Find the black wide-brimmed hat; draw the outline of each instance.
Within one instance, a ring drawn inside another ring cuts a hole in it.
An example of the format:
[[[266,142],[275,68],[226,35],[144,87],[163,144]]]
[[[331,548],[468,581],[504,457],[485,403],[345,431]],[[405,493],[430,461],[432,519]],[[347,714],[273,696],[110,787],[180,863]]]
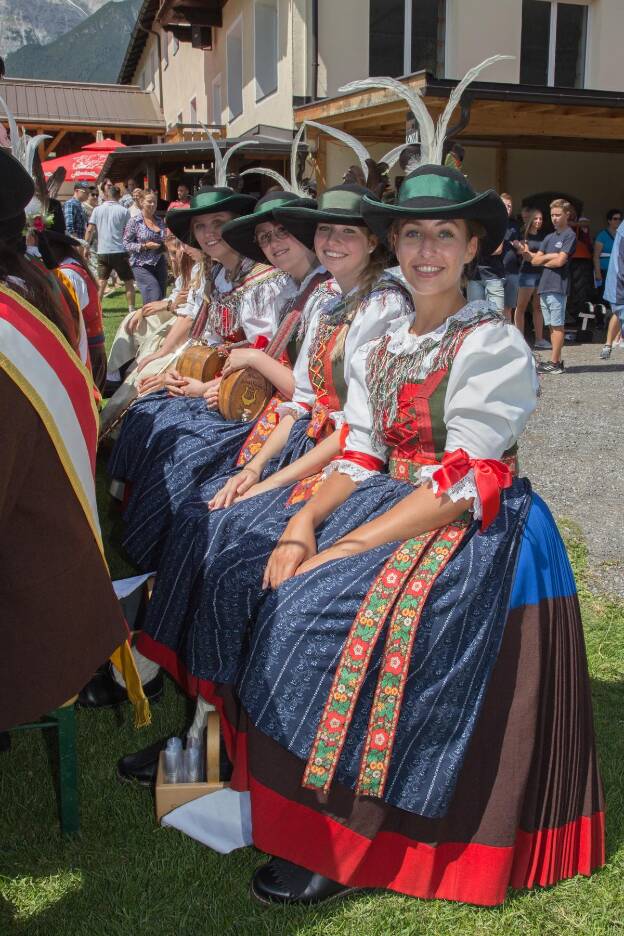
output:
[[[317,224],[323,222],[364,227],[369,226],[363,214],[363,207],[366,196],[370,196],[372,203],[376,201],[370,190],[363,186],[352,184],[341,184],[326,190],[319,198],[316,208],[302,207],[283,207],[275,210],[274,217],[280,223],[295,237],[306,245],[314,242],[314,236]]]
[[[242,255],[266,264],[266,256],[254,240],[256,226],[265,221],[277,220],[276,211],[284,207],[295,208],[315,209],[317,202],[313,199],[299,196],[291,192],[281,191],[275,191],[266,194],[257,202],[252,213],[228,222],[223,226],[221,233],[224,240],[235,250]],[[297,238],[310,250],[314,250],[314,230],[305,232],[306,237]]]
[[[19,235],[25,226],[25,219],[24,210],[33,197],[35,190],[34,181],[18,160],[13,157],[7,150],[0,147],[0,234],[7,236]]]
[[[241,193],[225,186],[210,186],[200,190],[192,197],[188,208],[173,209],[167,212],[165,219],[167,227],[183,242],[191,246],[197,246],[191,231],[191,221],[197,215],[215,213],[222,211],[227,211],[236,214],[246,214],[252,210],[256,202],[256,197]]]
[[[421,219],[441,220],[459,219],[476,221],[482,225],[486,233],[482,243],[483,253],[490,253],[498,247],[503,240],[508,223],[507,211],[499,195],[493,190],[477,193],[462,173],[453,168],[437,165],[424,165],[409,174],[403,181],[395,204],[385,204],[371,197],[364,197],[363,214],[370,228],[381,237],[385,238],[394,220]]]

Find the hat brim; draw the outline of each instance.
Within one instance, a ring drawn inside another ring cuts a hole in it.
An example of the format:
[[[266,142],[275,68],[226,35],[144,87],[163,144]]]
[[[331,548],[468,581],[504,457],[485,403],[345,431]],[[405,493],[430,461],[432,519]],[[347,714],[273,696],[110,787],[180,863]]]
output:
[[[364,227],[368,226],[366,220],[360,215],[347,210],[335,209],[331,211],[326,211],[310,208],[285,207],[275,210],[274,217],[297,239],[313,250],[316,228],[319,223],[328,223]]]
[[[0,193],[0,228],[5,220],[14,223],[14,219],[19,216],[34,196],[35,190],[34,182],[28,173],[19,162],[7,151],[0,147],[0,176],[2,180],[2,185]]]
[[[193,218],[198,215],[209,214],[226,211],[236,214],[246,214],[253,209],[256,201],[255,197],[239,193],[234,193],[225,197],[219,201],[208,206],[184,209],[173,209],[165,214],[165,223],[180,241],[196,248],[197,244],[191,232],[191,223]]]
[[[266,264],[267,260],[264,253],[254,240],[256,226],[268,220],[279,220],[278,213],[282,209],[268,205],[241,218],[233,219],[224,226],[221,233],[224,240],[235,250],[244,256]],[[314,251],[314,232],[303,232],[302,236],[298,236],[285,225],[283,225],[288,231],[308,249]],[[297,206],[308,210],[313,210],[316,203],[313,199],[299,199]]]
[[[464,202],[459,203],[433,197],[420,197],[409,200],[399,206],[380,202],[365,196],[363,200],[363,214],[368,225],[378,235],[386,241],[389,229],[395,220],[447,220],[455,219],[472,220],[480,223],[486,232],[481,244],[482,252],[486,254],[495,250],[503,241],[508,222],[508,215],[505,207],[497,193],[491,189]]]

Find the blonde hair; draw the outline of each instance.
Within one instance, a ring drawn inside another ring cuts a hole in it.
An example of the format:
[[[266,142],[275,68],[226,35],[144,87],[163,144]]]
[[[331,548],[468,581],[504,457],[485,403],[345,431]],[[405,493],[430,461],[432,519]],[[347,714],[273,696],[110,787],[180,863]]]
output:
[[[554,208],[558,208],[564,211],[565,214],[569,217],[573,216],[576,217],[576,212],[572,204],[564,199],[560,198],[553,200],[550,204],[550,209]]]
[[[360,304],[371,292],[375,284],[387,266],[388,260],[388,253],[384,245],[380,241],[370,255],[369,261],[359,280],[357,291],[346,303],[346,325],[339,333],[331,355],[332,362],[339,360],[344,356],[344,348],[350,324],[354,318]]]

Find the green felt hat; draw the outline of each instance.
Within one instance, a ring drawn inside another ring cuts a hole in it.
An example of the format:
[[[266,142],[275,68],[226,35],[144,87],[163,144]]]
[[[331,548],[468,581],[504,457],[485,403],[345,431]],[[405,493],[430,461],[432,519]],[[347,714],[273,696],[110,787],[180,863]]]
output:
[[[438,165],[424,165],[411,173],[403,180],[396,204],[382,203],[374,198],[364,197],[363,215],[371,229],[381,237],[386,238],[389,228],[395,220],[412,219],[460,219],[477,221],[485,228],[486,234],[482,242],[482,253],[490,253],[498,247],[503,240],[508,221],[507,210],[497,193],[492,190],[477,194],[464,175],[456,169]]]
[[[367,227],[368,224],[363,214],[363,207],[365,196],[370,196],[372,202],[376,202],[370,190],[363,186],[352,184],[341,184],[326,190],[319,198],[316,208],[304,207],[283,207],[275,210],[275,218],[300,241],[306,244],[313,243],[317,224],[321,222]]]
[[[291,192],[281,191],[275,191],[265,194],[256,204],[252,213],[229,221],[223,227],[221,232],[224,240],[235,250],[242,255],[263,263],[267,262],[265,255],[254,239],[256,226],[264,221],[276,220],[276,211],[287,206],[291,208],[297,207],[311,209],[316,208],[316,201],[310,198],[302,197]],[[314,231],[310,236],[298,238],[310,250],[314,250]]]
[[[210,186],[200,190],[192,197],[188,208],[173,209],[167,212],[165,219],[167,227],[183,242],[191,246],[197,246],[191,231],[191,223],[193,216],[226,211],[236,214],[246,214],[255,206],[256,198],[250,195],[239,193],[228,187]]]

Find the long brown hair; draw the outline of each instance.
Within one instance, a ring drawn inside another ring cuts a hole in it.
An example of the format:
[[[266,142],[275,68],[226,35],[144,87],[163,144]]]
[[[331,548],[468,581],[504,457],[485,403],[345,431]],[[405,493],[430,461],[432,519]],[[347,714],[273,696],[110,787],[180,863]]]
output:
[[[73,347],[73,337],[70,333],[67,320],[55,298],[43,272],[24,256],[21,236],[4,237],[0,231],[0,280],[21,295],[54,324]]]

